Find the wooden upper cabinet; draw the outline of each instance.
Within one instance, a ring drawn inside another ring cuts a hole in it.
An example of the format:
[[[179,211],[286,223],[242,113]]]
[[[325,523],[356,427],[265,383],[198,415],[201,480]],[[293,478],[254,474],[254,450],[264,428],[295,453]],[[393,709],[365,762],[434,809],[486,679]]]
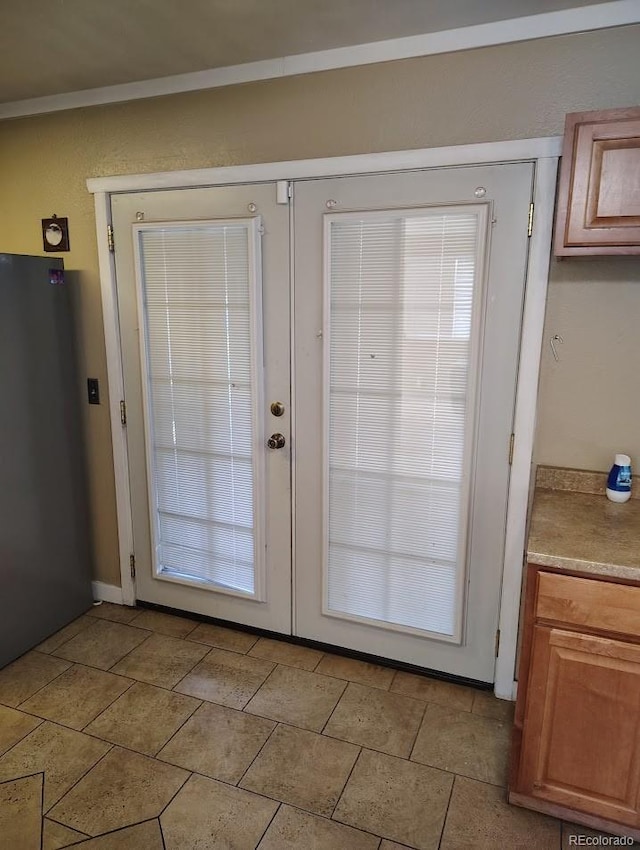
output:
[[[559,186],[554,251],[557,256],[618,254],[640,254],[640,107],[567,114]]]

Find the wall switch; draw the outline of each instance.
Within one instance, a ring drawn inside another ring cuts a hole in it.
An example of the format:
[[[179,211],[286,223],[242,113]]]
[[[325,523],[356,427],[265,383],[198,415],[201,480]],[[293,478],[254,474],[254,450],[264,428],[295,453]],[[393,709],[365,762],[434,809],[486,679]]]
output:
[[[97,378],[88,378],[87,382],[88,404],[100,404],[99,383]]]

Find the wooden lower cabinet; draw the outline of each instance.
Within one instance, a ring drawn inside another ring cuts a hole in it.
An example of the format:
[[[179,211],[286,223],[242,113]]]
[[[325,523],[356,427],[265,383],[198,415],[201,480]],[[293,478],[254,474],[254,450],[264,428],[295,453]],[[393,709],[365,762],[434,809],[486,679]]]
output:
[[[598,635],[543,622],[536,618],[536,606],[530,604],[521,664],[521,674],[526,673],[525,681],[520,679],[513,747],[509,798],[511,802],[604,830],[640,838],[640,644],[616,638]],[[534,570],[534,580],[529,582],[530,592],[536,592],[540,585],[538,571]],[[602,586],[606,592],[607,582],[587,581]],[[574,610],[580,607],[579,597]]]

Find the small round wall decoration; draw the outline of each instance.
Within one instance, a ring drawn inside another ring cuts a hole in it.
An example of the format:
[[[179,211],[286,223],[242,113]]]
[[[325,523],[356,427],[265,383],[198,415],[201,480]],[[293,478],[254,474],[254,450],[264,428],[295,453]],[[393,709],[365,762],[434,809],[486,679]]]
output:
[[[70,250],[69,245],[68,220],[66,217],[59,218],[55,214],[50,218],[42,219],[43,248],[45,252],[65,252]]]

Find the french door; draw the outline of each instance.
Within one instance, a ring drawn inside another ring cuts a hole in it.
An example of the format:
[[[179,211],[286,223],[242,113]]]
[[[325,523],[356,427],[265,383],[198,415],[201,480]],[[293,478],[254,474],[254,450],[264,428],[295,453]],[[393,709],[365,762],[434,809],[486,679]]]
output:
[[[532,191],[533,168],[529,163],[304,181],[295,185],[295,480],[295,631],[300,636],[483,681],[493,681],[509,475],[509,443],[512,430],[527,252],[527,213]]]
[[[120,328],[126,400],[127,432],[138,599],[284,633],[291,633],[291,608],[289,220],[288,207],[276,205],[273,185],[246,186],[116,195],[112,200]],[[274,433],[286,435],[284,447],[269,451],[265,442]],[[280,402],[284,414],[277,417],[268,412],[272,402]]]
[[[514,403],[527,250],[526,218],[532,190],[533,165],[513,164],[295,182],[291,204],[277,203],[275,183],[117,195],[112,199],[137,571],[138,599],[492,682],[509,473],[508,455]]]

